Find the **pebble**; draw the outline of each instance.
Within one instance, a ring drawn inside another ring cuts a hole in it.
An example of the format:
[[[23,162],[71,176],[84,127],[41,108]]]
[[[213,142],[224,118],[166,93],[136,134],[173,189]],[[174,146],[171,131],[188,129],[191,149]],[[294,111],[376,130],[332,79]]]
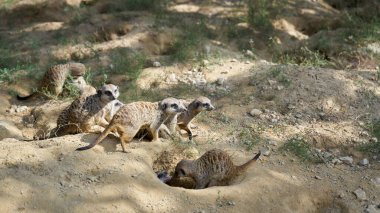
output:
[[[341,164],[342,162],[342,161],[336,158],[334,158],[331,162],[334,164]]]
[[[321,177],[316,175],[314,178],[318,180],[322,180],[322,178]]]
[[[378,141],[379,140],[375,137],[372,137],[370,140],[370,142],[377,143]]]
[[[351,165],[353,162],[353,158],[348,156],[344,157],[340,157],[339,160],[346,164]]]
[[[271,86],[277,83],[275,80],[272,80],[268,79],[269,86],[270,84]]]
[[[250,64],[250,61],[245,61],[245,64]]]
[[[365,209],[365,213],[380,213],[380,208],[375,205],[367,205],[369,206]]]
[[[237,59],[233,58],[232,60],[231,58],[231,62],[237,62]]]
[[[171,73],[173,74],[169,74],[167,77],[167,82],[177,82],[178,81],[176,75],[177,74]]]
[[[269,141],[268,143],[270,144],[268,145],[277,146],[277,142],[275,141]]]
[[[161,67],[161,63],[157,61],[154,61],[153,63],[153,67]]]
[[[265,147],[264,147],[260,149],[261,154],[265,156],[271,155],[270,154],[270,149]]]
[[[367,200],[365,191],[363,189],[359,188],[354,191],[353,192],[357,198],[358,199],[362,201]]]
[[[375,184],[376,185],[380,186],[380,177],[376,177],[376,178],[372,180]]]
[[[219,77],[216,82],[217,85],[222,86],[224,83],[226,79],[227,78],[221,77]]]
[[[254,117],[261,115],[263,112],[261,110],[257,109],[253,109],[250,111],[250,115]]]
[[[250,50],[246,50],[245,54],[250,57],[253,57],[254,55],[254,53]]]
[[[363,166],[367,166],[369,163],[368,159],[366,158],[362,159],[359,163],[359,165]]]

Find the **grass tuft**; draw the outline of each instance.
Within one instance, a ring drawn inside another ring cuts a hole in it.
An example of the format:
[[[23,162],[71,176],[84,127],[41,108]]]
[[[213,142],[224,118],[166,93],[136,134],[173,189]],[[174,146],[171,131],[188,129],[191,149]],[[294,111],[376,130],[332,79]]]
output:
[[[296,136],[289,139],[280,149],[280,150],[289,152],[300,158],[303,162],[309,162],[316,163],[320,162],[320,160],[317,156],[316,152],[312,150],[311,146],[301,137],[300,136]]]

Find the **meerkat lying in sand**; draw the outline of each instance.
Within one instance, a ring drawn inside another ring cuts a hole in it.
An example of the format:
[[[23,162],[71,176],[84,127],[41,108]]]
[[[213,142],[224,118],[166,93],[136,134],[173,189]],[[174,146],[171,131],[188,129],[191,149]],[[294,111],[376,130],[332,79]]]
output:
[[[122,105],[122,103],[116,100],[119,95],[119,91],[118,87],[112,84],[109,84],[102,86],[102,87],[96,94],[90,95],[86,97],[80,97],[73,101],[70,106],[69,106],[61,112],[57,120],[57,127],[52,130],[49,137],[60,136],[68,134],[74,134],[82,132],[99,132],[99,126],[104,128],[108,126],[107,116],[113,115]],[[108,111],[113,110],[114,112],[108,114],[104,111]]]
[[[176,165],[175,172],[173,176],[170,181],[165,180],[168,185],[170,185],[170,182],[182,177],[191,177],[195,182],[195,189],[201,189],[214,186],[221,186],[228,185],[230,181],[241,174],[246,171],[247,168],[257,161],[260,156],[260,152],[253,158],[244,164],[239,166],[235,166],[229,155],[225,152],[221,150],[217,149],[212,150],[208,151],[196,160],[182,160]]]
[[[17,100],[27,100],[34,97],[41,96],[46,97],[45,93],[56,97],[62,93],[64,84],[69,75],[75,79],[79,77],[84,75],[86,71],[86,66],[81,63],[67,63],[65,64],[59,64],[51,67],[45,74],[36,92],[34,92],[27,96],[21,96],[17,95]]]
[[[136,102],[128,104],[122,106],[120,110],[116,113],[108,126],[95,141],[87,146],[79,148],[77,149],[78,151],[90,149],[99,143],[112,131],[114,131],[120,135],[120,140],[122,147],[123,151],[126,152],[126,143],[129,143],[138,132],[142,128],[147,129],[148,131],[153,137],[152,141],[159,141],[158,132],[160,127],[162,123],[169,121],[175,118],[177,114],[182,112],[186,110],[185,106],[181,102],[174,98],[167,98],[158,103],[144,102]]]

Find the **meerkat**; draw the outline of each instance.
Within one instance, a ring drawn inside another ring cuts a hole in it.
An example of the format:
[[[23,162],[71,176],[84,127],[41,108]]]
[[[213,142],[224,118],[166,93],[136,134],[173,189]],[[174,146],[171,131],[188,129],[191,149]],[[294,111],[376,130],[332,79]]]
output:
[[[230,181],[236,177],[244,172],[251,165],[257,161],[260,156],[260,152],[256,155],[252,159],[240,166],[235,166],[229,155],[225,152],[221,150],[217,149],[213,149],[208,151],[196,160],[182,160],[176,165],[175,172],[171,180],[174,181],[179,178],[184,177],[188,177],[192,178],[195,182],[195,189],[201,189],[213,186],[219,186],[228,185]],[[170,185],[170,181],[166,182]]]
[[[76,149],[79,151],[90,149],[99,143],[112,131],[114,131],[120,135],[120,140],[123,152],[126,152],[126,144],[130,142],[138,132],[142,128],[147,129],[148,131],[153,137],[152,141],[159,141],[158,134],[159,129],[162,123],[172,120],[177,114],[186,110],[186,109],[181,102],[174,98],[167,98],[158,103],[146,102],[136,102],[124,105],[118,111],[113,117],[110,123],[107,127],[95,141],[87,146]]]
[[[119,95],[119,91],[118,87],[112,84],[106,84],[99,89],[96,94],[90,95],[86,97],[80,97],[73,101],[70,106],[69,106],[61,112],[57,120],[57,126],[52,132],[53,136],[60,136],[68,134],[74,134],[82,132],[96,132],[100,130],[95,128],[96,126],[107,127],[109,123],[106,118],[107,118],[107,114],[104,110],[110,109],[115,111],[110,114],[114,114],[120,106],[121,102],[116,101]]]
[[[194,118],[198,114],[203,111],[210,111],[215,109],[210,100],[206,97],[201,96],[189,103],[183,103],[187,106],[187,111],[184,112],[179,114],[177,118],[177,123],[179,128],[185,130],[188,134],[189,140],[192,140],[193,136],[192,132],[190,128],[190,123]]]
[[[37,91],[27,96],[23,96],[17,95],[17,100],[27,100],[38,95],[47,96],[42,93],[47,93],[55,97],[62,93],[64,83],[68,76],[70,75],[75,79],[79,77],[84,75],[86,71],[85,65],[81,63],[67,63],[65,64],[59,64],[51,67],[45,74],[39,86]]]

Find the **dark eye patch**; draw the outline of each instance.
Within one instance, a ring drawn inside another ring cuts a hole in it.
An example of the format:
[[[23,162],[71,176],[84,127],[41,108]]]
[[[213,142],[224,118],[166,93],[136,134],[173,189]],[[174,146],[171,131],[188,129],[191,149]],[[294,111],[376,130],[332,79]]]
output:
[[[112,96],[112,92],[110,91],[105,91],[104,93],[109,96]]]
[[[209,105],[209,103],[203,103],[204,108],[205,107],[208,107]]]
[[[186,176],[185,171],[182,169],[180,169],[180,173],[182,173],[182,175]]]
[[[178,105],[176,104],[171,104],[171,106],[172,108],[177,109],[178,107]]]

